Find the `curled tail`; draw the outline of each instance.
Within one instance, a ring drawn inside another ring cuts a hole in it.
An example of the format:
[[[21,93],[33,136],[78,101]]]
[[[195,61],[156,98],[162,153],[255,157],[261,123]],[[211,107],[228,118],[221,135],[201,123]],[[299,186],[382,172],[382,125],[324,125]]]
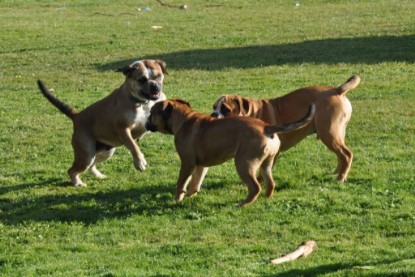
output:
[[[76,114],[78,113],[75,109],[70,107],[62,102],[54,96],[49,91],[41,80],[38,80],[38,85],[40,90],[47,100],[57,108],[64,114],[70,118],[73,119]]]
[[[311,104],[307,115],[303,118],[293,123],[281,125],[274,125],[266,126],[264,131],[267,136],[271,136],[275,133],[280,133],[293,131],[302,128],[308,124],[313,119],[315,112],[316,109],[314,104]]]
[[[359,84],[361,80],[359,76],[357,75],[353,75],[355,76],[350,77],[345,83],[340,86],[336,88],[337,92],[341,95],[345,94],[349,91],[357,87]]]

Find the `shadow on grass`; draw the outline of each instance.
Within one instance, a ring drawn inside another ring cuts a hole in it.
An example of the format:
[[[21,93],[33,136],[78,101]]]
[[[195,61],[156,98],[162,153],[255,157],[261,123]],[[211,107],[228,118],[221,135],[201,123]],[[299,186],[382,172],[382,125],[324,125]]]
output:
[[[189,70],[193,69],[204,70],[220,70],[226,68],[248,68],[277,65],[310,63],[325,64],[351,63],[354,64],[375,64],[385,62],[402,62],[415,63],[415,53],[412,48],[415,43],[415,35],[408,35],[406,36],[385,36],[329,39],[304,41],[304,42],[275,45],[265,45],[242,47],[215,49],[199,49],[159,54],[149,55],[146,57],[135,57],[131,59],[121,60],[97,66],[99,70],[113,70],[138,59],[149,58],[156,58],[164,60],[170,68],[178,70]]]
[[[311,277],[320,276],[332,273],[353,270],[355,271],[353,276],[355,275],[359,275],[359,270],[361,275],[374,277],[381,276],[414,276],[415,271],[406,272],[390,273],[371,273],[371,270],[375,269],[379,266],[388,266],[395,263],[406,260],[412,260],[414,257],[407,257],[409,258],[394,259],[390,259],[378,261],[375,261],[371,263],[340,263],[324,265],[306,269],[302,270],[298,269],[294,269],[284,272],[273,275],[264,275],[264,277],[281,277],[302,276],[306,276]],[[393,268],[390,269],[393,271]]]
[[[21,223],[27,221],[49,221],[72,222],[82,222],[86,224],[93,224],[100,220],[107,218],[123,218],[135,214],[148,215],[161,214],[168,210],[170,211],[178,207],[172,200],[173,184],[166,186],[148,186],[125,190],[117,190],[101,192],[86,192],[81,188],[74,188],[74,192],[69,194],[50,195],[28,198],[24,198],[17,201],[7,199],[0,200],[0,222],[12,225]]]
[[[42,186],[46,185],[46,182],[42,183],[36,184],[22,184],[14,186],[8,186],[0,187],[0,195],[5,194],[10,192],[19,191],[27,189],[31,189],[37,186]]]
[[[0,199],[0,222],[4,224],[15,225],[25,222],[32,221],[80,222],[90,225],[104,219],[119,218],[124,218],[135,215],[148,216],[156,216],[174,214],[188,218],[188,213],[192,211],[194,204],[195,198],[187,198],[181,203],[177,204],[173,199],[175,191],[175,183],[168,184],[145,186],[123,190],[99,191],[88,192],[88,189],[73,187],[73,192],[68,194],[64,193],[49,195],[35,196],[28,198],[23,198],[18,200],[6,199]],[[48,185],[57,186],[66,186],[70,183],[62,183],[52,178],[51,180],[36,184],[23,185],[19,185],[8,188],[8,191],[14,191]],[[203,188],[204,191],[220,190],[225,186],[221,183],[212,183]],[[231,203],[217,203],[216,208],[220,209]]]

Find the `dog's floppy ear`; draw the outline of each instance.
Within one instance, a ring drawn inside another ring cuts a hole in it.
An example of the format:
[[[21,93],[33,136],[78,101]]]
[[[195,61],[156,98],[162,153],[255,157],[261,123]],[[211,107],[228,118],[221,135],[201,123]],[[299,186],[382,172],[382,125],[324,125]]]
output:
[[[163,61],[158,59],[156,60],[155,60],[157,64],[159,64],[162,70],[163,74],[167,74],[166,75],[168,74],[167,69],[166,63]]]
[[[161,115],[164,120],[167,120],[171,115],[173,108],[173,104],[169,101],[164,101],[162,109]]]
[[[234,110],[230,110],[234,113],[233,114],[241,116],[241,115],[244,116],[246,115],[244,108],[243,101],[242,102],[242,97],[238,96],[233,96],[232,99],[232,101],[234,105]]]
[[[136,68],[132,67],[129,65],[125,66],[121,68],[119,68],[115,71],[118,72],[122,72],[125,76],[129,76]]]
[[[234,99],[233,99],[236,105],[239,110],[238,116],[239,115],[245,116],[249,115],[250,111],[250,106],[249,101],[245,98],[239,96],[235,96]]]
[[[220,113],[224,116],[227,116],[232,110],[230,106],[227,104],[229,103],[223,102],[220,109]]]
[[[241,111],[243,115],[247,116],[249,115],[251,111],[250,110],[250,102],[245,98],[241,98],[242,100],[242,106]]]

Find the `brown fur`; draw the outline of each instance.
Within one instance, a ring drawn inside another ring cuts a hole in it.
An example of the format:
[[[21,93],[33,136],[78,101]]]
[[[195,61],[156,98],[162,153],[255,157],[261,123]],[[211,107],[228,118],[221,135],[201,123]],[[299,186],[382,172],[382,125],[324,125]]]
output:
[[[212,115],[219,116],[248,116],[258,118],[270,124],[284,124],[298,120],[306,111],[311,104],[316,105],[316,111],[314,119],[306,127],[287,133],[280,134],[281,145],[280,150],[283,151],[287,150],[295,145],[307,136],[313,133],[317,133],[318,138],[332,151],[336,154],[338,160],[338,164],[335,172],[339,181],[345,181],[347,177],[352,163],[353,155],[352,151],[345,145],[345,140],[346,126],[350,119],[352,111],[350,102],[346,97],[346,93],[359,85],[360,81],[360,76],[352,76],[347,82],[337,88],[324,86],[314,86],[301,88],[281,97],[261,100],[248,98],[235,95],[226,95],[219,98],[215,103],[213,107],[215,111]]]
[[[74,162],[68,173],[75,186],[87,186],[81,180],[79,175],[89,169],[97,178],[106,178],[103,174],[96,169],[95,165],[108,159],[112,156],[116,147],[124,145],[129,149],[133,157],[135,167],[141,171],[145,170],[147,163],[135,140],[140,138],[146,133],[145,124],[151,108],[155,102],[166,98],[162,90],[162,84],[166,68],[165,62],[159,60],[141,60],[118,70],[126,76],[124,83],[109,95],[79,112],[63,103],[51,94],[41,80],[38,81],[39,88],[46,98],[63,113],[73,121],[74,130],[72,138],[72,144],[74,152]]]
[[[312,106],[306,117],[292,124],[281,126],[271,126],[258,119],[250,117],[231,117],[220,119],[201,114],[192,109],[188,103],[180,99],[172,100],[172,99],[157,103],[152,107],[150,116],[146,127],[150,130],[174,135],[175,146],[181,161],[181,166],[176,191],[176,201],[180,201],[184,198],[187,186],[190,181],[190,188],[187,195],[194,195],[199,192],[202,182],[210,166],[218,165],[234,157],[236,169],[239,175],[248,188],[248,196],[240,205],[244,206],[253,203],[259,195],[261,188],[256,177],[256,173],[259,168],[266,185],[266,196],[270,197],[273,193],[275,185],[271,171],[273,160],[279,149],[280,142],[276,133],[287,132],[303,127],[313,118],[314,106]]]

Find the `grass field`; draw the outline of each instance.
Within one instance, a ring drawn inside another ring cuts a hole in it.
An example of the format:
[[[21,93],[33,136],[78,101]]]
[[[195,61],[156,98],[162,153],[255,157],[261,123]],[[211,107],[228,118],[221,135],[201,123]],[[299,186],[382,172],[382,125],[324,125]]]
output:
[[[5,0],[0,4],[0,276],[415,276],[415,16],[415,2],[411,0],[335,0],[291,1],[193,0],[186,2],[164,0],[171,5],[189,4],[187,10],[160,5],[157,1],[93,1]],[[60,99],[72,106],[81,109],[106,95],[123,82],[123,76],[113,70],[132,61],[146,57],[164,59],[168,67],[164,90],[167,96],[185,98],[197,110],[208,113],[216,99],[223,94],[232,93],[259,98],[277,97],[305,85],[339,85],[355,74],[361,75],[362,83],[347,95],[353,104],[353,116],[348,128],[347,143],[356,157],[346,183],[335,182],[331,174],[336,164],[336,157],[312,136],[281,156],[273,172],[278,191],[271,200],[261,196],[254,205],[239,210],[235,205],[246,197],[247,189],[242,185],[232,161],[210,169],[199,195],[176,204],[173,198],[180,163],[173,144],[173,138],[156,133],[149,134],[139,143],[150,165],[144,173],[134,170],[130,153],[124,148],[119,148],[113,158],[99,167],[110,178],[98,181],[86,173],[83,178],[88,188],[71,187],[66,171],[72,163],[71,122],[44,99],[37,89],[36,80],[42,78]],[[320,247],[309,257],[277,266],[270,265],[270,260],[290,251],[303,241],[315,239]],[[147,5],[152,10],[138,12]]]

